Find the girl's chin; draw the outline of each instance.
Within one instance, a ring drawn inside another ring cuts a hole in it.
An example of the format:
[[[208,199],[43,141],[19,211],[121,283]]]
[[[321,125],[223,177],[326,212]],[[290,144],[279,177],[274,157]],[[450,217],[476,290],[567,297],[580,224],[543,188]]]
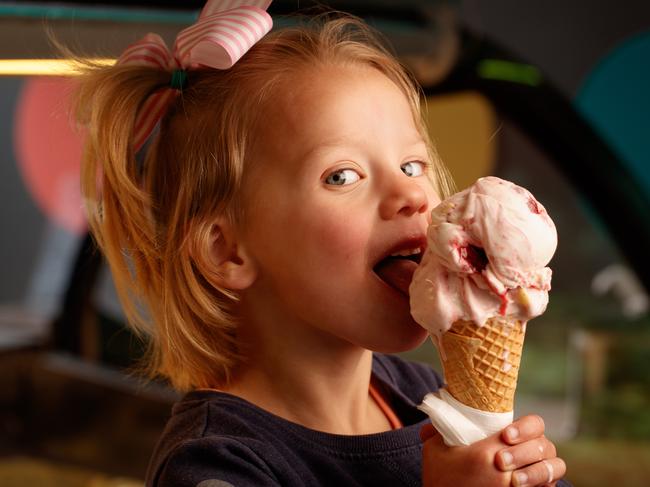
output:
[[[400,336],[392,336],[390,341],[376,344],[376,346],[372,348],[373,351],[381,353],[400,353],[412,350],[418,347],[424,343],[428,337],[428,332],[414,322],[410,323],[412,324],[407,325],[409,333],[401,333]],[[387,339],[390,334],[386,334]]]

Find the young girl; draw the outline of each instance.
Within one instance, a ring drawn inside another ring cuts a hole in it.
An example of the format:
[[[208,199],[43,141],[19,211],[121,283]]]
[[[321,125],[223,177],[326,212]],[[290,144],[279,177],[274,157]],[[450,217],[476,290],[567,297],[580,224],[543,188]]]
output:
[[[521,418],[502,433],[468,447],[446,448],[417,406],[425,394],[443,385],[432,369],[385,354],[413,349],[424,341],[427,333],[410,318],[407,288],[423,245],[429,212],[450,189],[420,115],[419,93],[413,81],[363,22],[350,16],[320,16],[303,25],[266,34],[266,3],[225,10],[210,1],[197,25],[180,34],[172,54],[154,34],[128,49],[114,67],[89,69],[82,78],[76,106],[81,120],[89,127],[82,179],[92,229],[110,265],[125,308],[135,328],[149,335],[151,372],[187,394],[175,407],[150,463],[146,485],[220,487],[232,486],[429,485],[554,485],[566,470],[537,415]],[[138,149],[146,139],[145,156]]]

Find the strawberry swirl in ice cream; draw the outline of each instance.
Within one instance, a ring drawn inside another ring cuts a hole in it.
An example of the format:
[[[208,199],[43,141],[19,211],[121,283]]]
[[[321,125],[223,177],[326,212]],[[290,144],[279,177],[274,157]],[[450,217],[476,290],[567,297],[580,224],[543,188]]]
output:
[[[415,320],[428,330],[439,346],[441,336],[458,320],[472,321],[480,326],[490,317],[505,316],[525,322],[543,313],[547,307],[552,271],[547,266],[557,247],[557,235],[555,226],[545,209],[526,189],[496,177],[483,177],[467,189],[448,198],[432,211],[432,220],[427,233],[428,245],[422,261],[415,272],[410,287],[411,312]]]

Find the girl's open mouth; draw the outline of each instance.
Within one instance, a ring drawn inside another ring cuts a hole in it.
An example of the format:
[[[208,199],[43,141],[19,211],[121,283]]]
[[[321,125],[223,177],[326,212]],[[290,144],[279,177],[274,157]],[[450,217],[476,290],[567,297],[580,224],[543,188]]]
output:
[[[393,249],[373,267],[373,271],[387,284],[408,297],[410,284],[414,273],[421,260],[422,254],[424,250],[424,246],[421,239],[412,239],[401,243]]]

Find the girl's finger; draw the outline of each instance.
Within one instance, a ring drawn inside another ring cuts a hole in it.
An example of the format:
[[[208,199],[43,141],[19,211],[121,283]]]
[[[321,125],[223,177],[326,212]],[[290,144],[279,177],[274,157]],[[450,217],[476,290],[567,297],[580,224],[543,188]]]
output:
[[[555,445],[544,436],[531,440],[524,443],[500,450],[495,457],[495,462],[498,468],[503,471],[515,470],[542,460],[556,457],[557,453]]]
[[[545,427],[543,418],[537,415],[527,415],[517,420],[503,430],[501,435],[504,442],[513,445],[533,439],[543,435]]]
[[[550,459],[546,459],[529,466],[513,472],[512,479],[512,487],[525,487],[540,486],[546,484],[551,484],[565,475],[566,471],[566,464],[560,457]]]
[[[420,438],[423,443],[435,436],[438,433],[431,423],[427,423],[421,428],[419,433],[420,437]]]

